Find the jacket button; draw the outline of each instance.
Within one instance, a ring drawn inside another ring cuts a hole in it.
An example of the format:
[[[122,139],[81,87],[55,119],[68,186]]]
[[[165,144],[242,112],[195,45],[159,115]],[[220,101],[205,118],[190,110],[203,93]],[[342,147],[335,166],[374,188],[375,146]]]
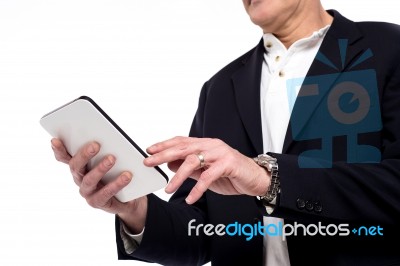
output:
[[[300,198],[298,198],[297,201],[297,208],[300,209],[304,209],[306,204],[304,199]]]
[[[322,203],[321,205],[320,201],[315,201],[314,204],[314,210],[317,214],[318,213],[322,212]]]
[[[314,209],[314,206],[312,201],[306,201],[305,206],[306,210],[311,211]]]

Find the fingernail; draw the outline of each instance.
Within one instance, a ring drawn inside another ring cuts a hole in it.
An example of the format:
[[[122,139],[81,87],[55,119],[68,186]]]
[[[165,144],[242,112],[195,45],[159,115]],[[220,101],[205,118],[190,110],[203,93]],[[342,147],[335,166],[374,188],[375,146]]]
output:
[[[165,188],[165,192],[169,194],[170,192],[171,194],[171,188],[172,186],[170,182]]]
[[[132,178],[132,176],[128,173],[123,173],[122,177],[124,182],[129,182]]]
[[[89,154],[94,154],[95,152],[94,146],[92,145],[90,145],[88,150],[89,152]]]
[[[192,198],[191,196],[188,196],[185,200],[187,204],[192,204],[193,199]]]
[[[145,165],[149,165],[151,163],[152,159],[152,157],[150,156],[146,158],[145,158],[143,162]]]
[[[151,146],[146,149],[146,151],[149,153],[151,153],[154,148],[154,145]]]
[[[89,153],[92,154],[96,153],[97,149],[98,149],[98,145],[96,144],[91,144],[88,149]]]
[[[114,156],[108,156],[106,162],[106,166],[110,167],[111,166],[113,165],[115,161],[113,157]]]

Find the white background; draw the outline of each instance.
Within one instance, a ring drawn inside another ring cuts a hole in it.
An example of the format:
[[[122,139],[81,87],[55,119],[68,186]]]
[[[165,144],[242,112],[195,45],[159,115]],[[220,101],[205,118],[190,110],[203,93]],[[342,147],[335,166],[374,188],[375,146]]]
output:
[[[100,0],[0,0],[0,160],[1,164],[0,189],[1,214],[0,223],[0,265],[118,265],[126,263],[130,265],[144,265],[144,263],[117,261],[114,234],[114,216],[90,208],[80,196],[70,176],[68,166],[55,162],[50,147],[50,137],[39,125],[40,117],[55,108],[82,95],[91,96],[143,149],[155,142],[177,135],[187,135],[196,107],[200,88],[207,79],[222,67],[257,44],[261,36],[261,31],[249,21],[240,0],[155,0],[151,1],[119,0],[110,1]],[[334,8],[353,20],[377,20],[400,23],[393,1],[386,0],[376,1],[342,1],[324,0],[324,8]],[[159,190],[158,195],[166,200],[169,196]]]

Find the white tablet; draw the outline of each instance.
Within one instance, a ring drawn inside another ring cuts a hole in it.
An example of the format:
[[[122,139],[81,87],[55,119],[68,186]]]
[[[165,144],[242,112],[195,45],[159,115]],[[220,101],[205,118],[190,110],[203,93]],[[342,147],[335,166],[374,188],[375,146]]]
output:
[[[118,176],[124,171],[130,171],[133,175],[131,182],[115,196],[120,202],[126,202],[148,194],[165,187],[168,181],[167,175],[158,167],[146,167],[143,163],[143,159],[148,156],[101,108],[90,98],[86,96],[82,96],[72,102],[68,103],[45,115],[40,119],[40,123],[48,132],[51,136],[56,137],[62,140],[68,152],[73,155],[85,144],[92,141],[97,141],[101,146],[100,152],[95,157],[91,159],[88,165],[89,169],[99,163],[105,156],[110,154],[116,157],[116,162],[112,169],[104,176],[103,183],[108,183]]]

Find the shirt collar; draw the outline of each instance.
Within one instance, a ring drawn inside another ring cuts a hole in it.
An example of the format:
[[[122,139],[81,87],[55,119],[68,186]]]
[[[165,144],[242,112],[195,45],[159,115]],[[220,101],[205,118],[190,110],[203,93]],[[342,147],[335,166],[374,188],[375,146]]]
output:
[[[267,54],[273,51],[284,51],[286,52],[290,50],[300,50],[314,47],[319,41],[321,39],[323,39],[330,27],[330,25],[328,25],[314,32],[308,37],[300,39],[295,42],[287,49],[286,48],[281,41],[277,38],[271,33],[265,33],[263,36],[264,45],[265,49],[267,52]]]

